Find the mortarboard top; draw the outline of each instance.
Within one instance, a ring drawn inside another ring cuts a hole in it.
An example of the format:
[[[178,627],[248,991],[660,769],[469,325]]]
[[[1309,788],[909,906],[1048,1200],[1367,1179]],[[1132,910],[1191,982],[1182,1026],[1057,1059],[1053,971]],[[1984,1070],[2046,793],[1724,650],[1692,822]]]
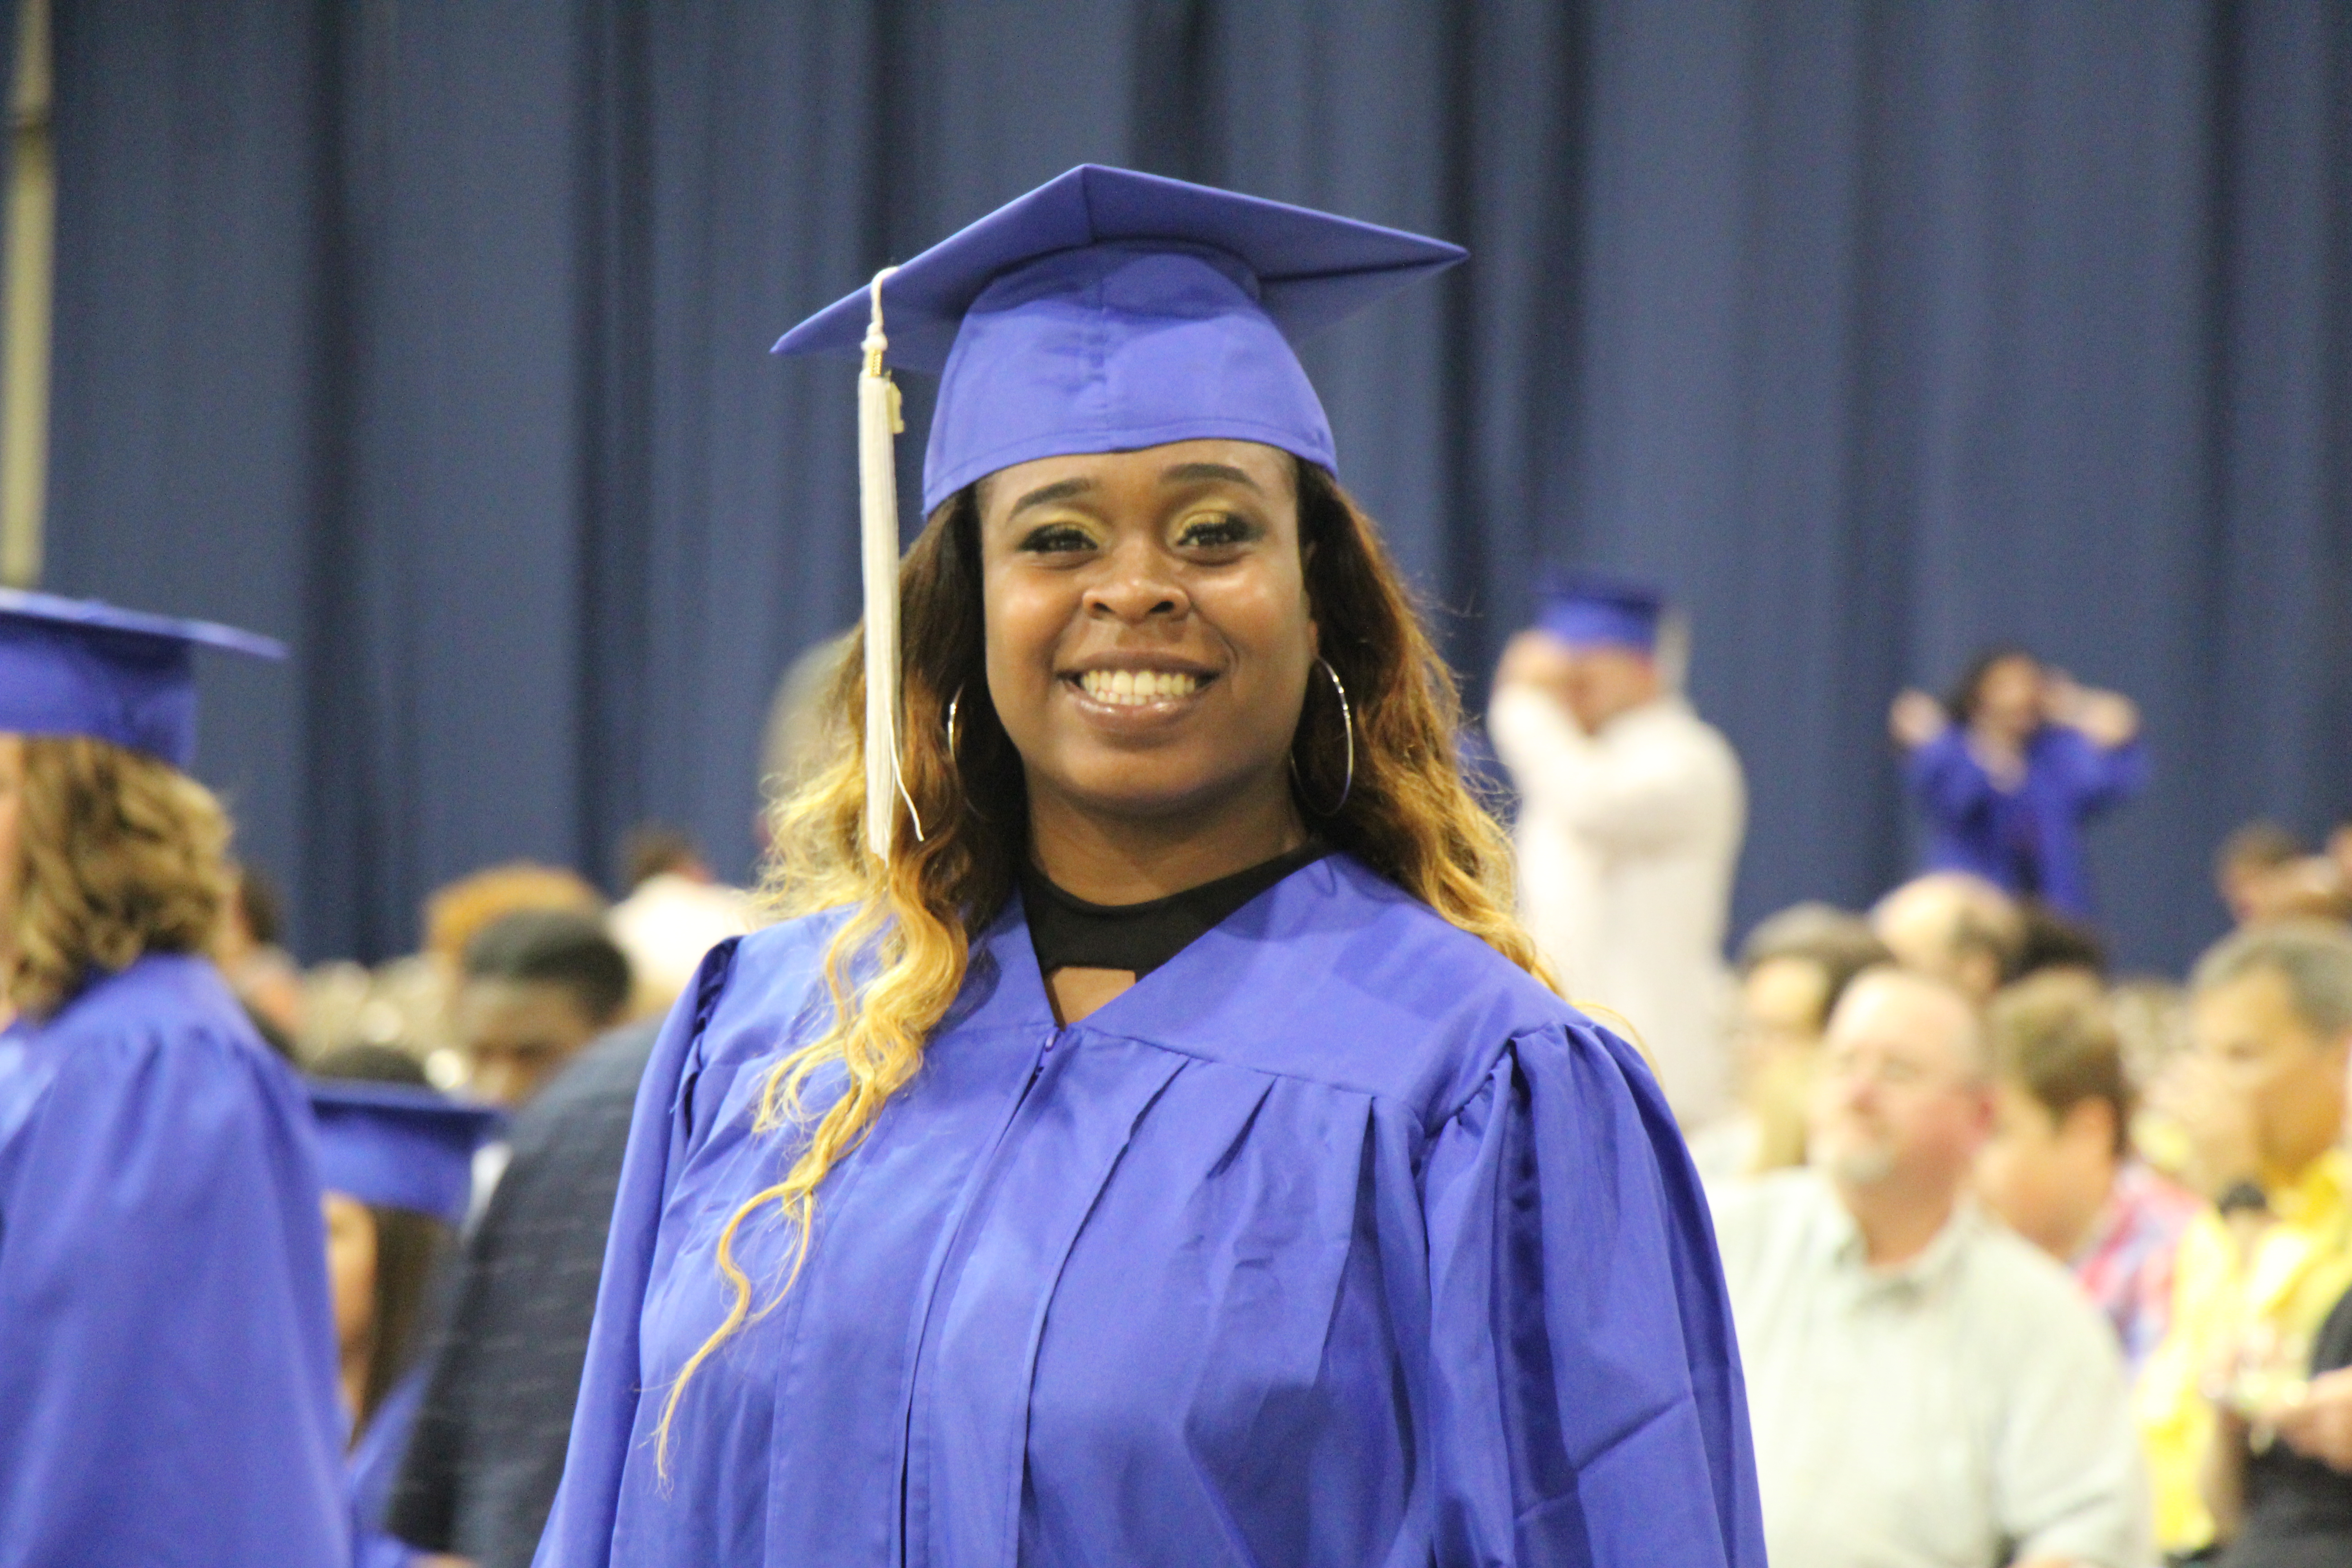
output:
[[[1187,439],[1235,438],[1265,443],[1336,471],[1336,453],[1327,416],[1293,350],[1293,341],[1465,258],[1458,246],[1293,205],[1139,173],[1088,164],[1076,168],[983,217],[792,329],[773,347],[779,354],[864,354],[859,425],[866,669],[898,668],[898,521],[891,435],[900,427],[891,365],[941,374],[924,467],[923,507],[927,513],[968,484],[1012,465],[1046,457],[1139,449]],[[897,795],[915,815],[898,775],[896,681],[866,682],[867,844],[879,858],[890,854]]]
[[[1612,573],[1588,569],[1546,572],[1540,587],[1537,626],[1576,647],[1617,647],[1654,654],[1665,597],[1656,586]]]
[[[411,1210],[456,1225],[464,1219],[472,1195],[472,1158],[477,1149],[499,1132],[506,1119],[498,1110],[454,1100],[428,1089],[371,1080],[312,1079],[307,1086],[317,1125],[322,1187],[374,1206]]]
[[[1466,253],[1452,244],[1301,207],[1130,171],[1083,164],[993,212],[894,269],[879,289],[890,366],[942,373],[925,465],[924,511],[985,474],[1038,457],[1130,449],[1209,436],[1263,441],[1331,468],[1336,458],[1327,417],[1290,344],[1391,292],[1462,260]],[[779,354],[856,354],[864,344],[872,300],[862,289],[792,329],[774,347]]]
[[[121,609],[102,603],[0,587],[0,732],[49,735],[84,735],[151,754],[184,770],[193,759],[195,737],[194,647],[206,647],[273,659],[286,656],[282,644],[228,626]]]

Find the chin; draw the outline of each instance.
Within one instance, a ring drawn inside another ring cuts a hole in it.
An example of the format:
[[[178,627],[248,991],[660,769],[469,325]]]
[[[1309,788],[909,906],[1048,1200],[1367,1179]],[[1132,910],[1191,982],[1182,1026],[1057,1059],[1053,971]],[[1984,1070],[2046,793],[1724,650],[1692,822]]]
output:
[[[1894,1173],[1895,1161],[1892,1152],[1883,1148],[1857,1146],[1824,1151],[1818,1162],[1833,1180],[1843,1185],[1867,1187],[1885,1182]]]
[[[1175,759],[1146,753],[1117,756],[1071,769],[1051,782],[1053,791],[1087,816],[1134,820],[1180,817],[1213,809],[1246,793],[1248,781],[1181,764]]]

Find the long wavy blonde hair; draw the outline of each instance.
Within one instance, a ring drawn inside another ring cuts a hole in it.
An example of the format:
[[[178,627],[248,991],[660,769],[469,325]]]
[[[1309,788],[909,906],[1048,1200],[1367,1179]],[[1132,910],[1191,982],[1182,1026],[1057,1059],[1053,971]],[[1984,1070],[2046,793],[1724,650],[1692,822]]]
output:
[[[886,868],[865,848],[862,639],[849,638],[827,702],[839,739],[830,763],[774,808],[764,901],[778,919],[847,908],[824,959],[834,1017],[825,1035],[781,1060],[766,1079],[754,1130],[796,1127],[806,1138],[783,1178],[745,1201],[720,1233],[715,1257],[733,1295],[730,1313],[682,1367],[665,1402],[656,1453],[666,1466],[672,1420],[694,1372],[748,1321],[781,1300],[808,1255],[817,1189],[920,1067],[926,1040],[961,991],[971,940],[1006,904],[1026,845],[1025,786],[1020,761],[986,689],[978,489],[970,487],[937,508],[901,565],[904,783],[925,828],[919,844],[901,802],[895,855]],[[1324,469],[1300,461],[1297,472],[1305,581],[1328,658],[1353,704],[1354,776],[1335,816],[1321,808],[1341,799],[1349,771],[1348,739],[1337,701],[1321,679],[1310,679],[1292,752],[1300,806],[1323,837],[1538,978],[1553,983],[1531,939],[1512,914],[1508,841],[1457,767],[1460,698],[1372,521]],[[739,1227],[772,1205],[797,1235],[783,1289],[762,1308],[733,1250]],[[820,1069],[841,1080],[843,1091],[820,1116],[805,1113],[802,1091]],[[943,721],[955,703],[955,735]]]
[[[35,1019],[52,1016],[101,973],[120,972],[147,952],[209,952],[233,889],[226,856],[231,828],[222,806],[204,785],[155,757],[86,736],[24,736],[24,776],[19,808],[16,905],[5,983],[9,1002]]]

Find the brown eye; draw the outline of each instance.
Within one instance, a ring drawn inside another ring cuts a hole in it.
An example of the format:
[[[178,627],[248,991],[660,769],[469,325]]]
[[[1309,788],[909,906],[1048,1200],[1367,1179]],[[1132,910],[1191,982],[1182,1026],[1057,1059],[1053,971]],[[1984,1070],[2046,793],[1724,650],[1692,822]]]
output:
[[[1186,527],[1180,537],[1179,545],[1192,548],[1209,549],[1231,548],[1247,542],[1256,532],[1255,526],[1244,518],[1226,514],[1195,522]]]
[[[1034,529],[1023,537],[1017,548],[1025,552],[1055,553],[1083,551],[1093,547],[1094,540],[1083,530],[1070,524],[1046,524]]]

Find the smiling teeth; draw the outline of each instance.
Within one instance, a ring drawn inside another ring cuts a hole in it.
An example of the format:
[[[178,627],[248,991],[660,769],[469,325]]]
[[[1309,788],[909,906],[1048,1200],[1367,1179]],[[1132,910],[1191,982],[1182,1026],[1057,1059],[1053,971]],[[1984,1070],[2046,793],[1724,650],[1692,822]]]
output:
[[[1082,688],[1096,700],[1117,705],[1144,705],[1158,700],[1190,696],[1197,690],[1200,683],[1196,676],[1182,672],[1089,670],[1078,677]]]

